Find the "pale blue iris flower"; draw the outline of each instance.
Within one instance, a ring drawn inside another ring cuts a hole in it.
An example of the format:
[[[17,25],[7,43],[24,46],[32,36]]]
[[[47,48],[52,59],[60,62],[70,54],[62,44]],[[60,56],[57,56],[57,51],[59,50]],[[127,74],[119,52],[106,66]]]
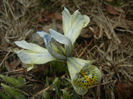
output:
[[[79,36],[82,29],[87,26],[90,21],[90,19],[89,17],[85,15],[81,15],[81,13],[77,10],[71,15],[68,9],[66,8],[65,7],[62,13],[63,23],[63,27],[64,35],[52,29],[49,29],[49,33],[47,33],[43,31],[38,31],[37,34],[39,34],[42,39],[44,40],[46,48],[41,47],[38,45],[31,43],[29,43],[23,40],[21,41],[16,41],[15,44],[20,47],[24,49],[17,51],[16,52],[21,61],[26,64],[43,64],[51,61],[58,60],[63,60],[67,62],[68,68],[70,75],[72,81],[78,72],[79,73],[82,68],[87,64],[89,65],[92,62],[90,61],[72,57],[71,55],[74,44],[76,40]],[[34,67],[30,67],[28,70],[32,69]]]

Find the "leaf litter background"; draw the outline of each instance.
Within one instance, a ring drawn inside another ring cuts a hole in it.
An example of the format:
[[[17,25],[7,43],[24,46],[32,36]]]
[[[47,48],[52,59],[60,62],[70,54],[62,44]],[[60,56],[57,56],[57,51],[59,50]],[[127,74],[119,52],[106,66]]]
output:
[[[50,99],[131,99],[133,96],[133,33],[133,0],[117,0],[119,1],[111,0],[49,0],[0,0],[0,63],[0,74],[6,75],[10,77],[16,77],[20,76],[26,79],[26,85],[21,89],[26,97],[30,99],[45,99],[43,95],[42,95],[44,91],[48,92]],[[81,58],[87,59],[94,60],[94,64],[102,71],[103,77],[101,83],[97,86],[93,86],[89,89],[88,93],[84,96],[78,96],[74,91],[71,84],[67,80],[69,76],[66,65],[62,63],[51,62],[47,64],[41,65],[36,65],[34,69],[30,72],[26,72],[26,65],[22,63],[13,51],[13,50],[17,48],[13,41],[20,40],[24,40],[38,44],[44,47],[44,43],[36,33],[37,30],[41,30],[48,31],[49,28],[52,28],[62,33],[62,22],[61,13],[64,7],[66,7],[72,12],[79,9],[82,14],[87,14],[91,19],[91,21],[87,28],[83,29],[81,34],[76,43],[74,49],[74,56]],[[53,82],[58,76],[58,80],[55,86],[51,87]],[[3,91],[3,89],[0,85],[0,91]],[[5,83],[1,78],[0,81],[1,82]]]

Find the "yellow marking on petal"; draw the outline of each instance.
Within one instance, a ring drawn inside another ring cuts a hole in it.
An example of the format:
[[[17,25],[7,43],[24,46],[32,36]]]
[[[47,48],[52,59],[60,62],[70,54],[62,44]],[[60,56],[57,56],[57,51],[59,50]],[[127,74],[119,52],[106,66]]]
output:
[[[81,70],[80,72],[88,82],[90,86],[91,85],[92,85],[91,81],[90,80],[88,76],[87,78],[87,75]]]
[[[81,69],[79,73],[78,72],[73,80],[73,84],[74,88],[78,94],[85,95],[83,94],[87,93],[88,88],[93,85],[95,85],[95,84],[100,82],[101,78],[101,74],[98,68],[92,65],[88,66],[86,66]]]
[[[94,82],[95,84],[96,77],[95,72],[93,71],[94,76],[93,77],[91,82],[93,86]]]

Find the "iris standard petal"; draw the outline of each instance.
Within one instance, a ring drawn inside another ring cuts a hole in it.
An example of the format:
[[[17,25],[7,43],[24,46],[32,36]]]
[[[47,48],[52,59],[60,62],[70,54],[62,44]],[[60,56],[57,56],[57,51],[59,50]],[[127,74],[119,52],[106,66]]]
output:
[[[37,34],[41,37],[43,38],[44,36],[45,35],[49,33],[42,31],[37,31]]]
[[[57,52],[56,53],[56,49],[53,49],[52,45],[51,44],[52,39],[51,41],[52,38],[51,35],[48,34],[44,36],[44,40],[46,48],[47,48],[49,53],[55,58],[57,59],[61,59],[65,60],[66,59],[66,55],[65,57],[64,55]]]
[[[89,17],[85,15],[81,15],[81,13],[77,10],[72,14],[74,15],[71,15],[68,9],[64,8],[63,13],[62,11],[63,25],[64,35],[70,39],[73,45],[74,43],[80,34],[80,33],[82,29],[83,28],[87,26],[90,21],[90,18]]]
[[[71,15],[68,9],[66,8],[65,7],[62,13],[63,27],[64,35],[66,35],[66,34],[70,28],[71,26],[70,21],[71,23]]]
[[[62,44],[64,44],[65,48],[65,54],[66,56],[70,56],[72,51],[72,44],[70,40],[68,40],[70,39],[66,37],[60,33],[55,31],[56,30],[50,29],[49,30],[52,38],[53,38],[57,41]]]
[[[45,44],[52,56],[57,57],[55,58],[59,57],[58,58],[64,55],[59,55],[54,53],[57,51],[52,51],[50,44],[50,42],[54,43],[53,45],[53,47],[55,43],[55,48],[56,46],[60,49],[61,49],[65,50],[63,54],[67,56],[70,56],[71,54],[72,48],[72,44],[70,40],[68,40],[70,39],[66,37],[60,33],[55,31],[56,30],[50,29],[49,30],[50,34],[47,33],[42,31],[38,31],[37,34],[39,34],[41,38],[42,37],[44,40]],[[64,45],[64,48],[61,46],[56,45],[55,41],[56,42]]]

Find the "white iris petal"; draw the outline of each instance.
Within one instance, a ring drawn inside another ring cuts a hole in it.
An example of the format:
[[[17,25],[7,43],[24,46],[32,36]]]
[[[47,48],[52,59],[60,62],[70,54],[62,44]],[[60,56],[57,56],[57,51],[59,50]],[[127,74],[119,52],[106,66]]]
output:
[[[26,64],[43,64],[53,60],[55,60],[55,58],[51,56],[47,50],[47,49],[44,48],[39,46],[40,45],[32,44],[34,43],[29,43],[23,40],[21,41],[16,41],[15,44],[20,47],[24,49],[23,50],[15,51],[22,62]]]
[[[16,52],[21,61],[26,64],[42,64],[55,60],[55,58],[50,55],[47,50],[44,52],[43,53],[39,52],[34,52],[30,50],[21,50]]]
[[[80,71],[83,67],[92,63],[90,60],[85,60],[77,58],[72,57],[68,57],[67,62],[68,68],[70,75],[71,79],[73,79],[77,73],[81,72]]]
[[[61,59],[65,60],[66,58],[67,57],[62,54],[57,52],[57,49],[54,49],[54,47],[52,47],[51,42],[53,45],[52,40],[52,39],[51,35],[46,35],[44,36],[44,40],[47,50],[48,48],[48,51],[51,55],[57,59]],[[60,51],[59,49],[58,51]],[[55,44],[55,46],[56,46],[56,45]]]
[[[100,82],[101,80],[102,75],[100,71],[96,66],[92,65],[92,61],[80,59],[78,58],[71,57],[67,59],[68,69],[70,74],[71,80],[72,85],[76,92],[80,95],[85,95],[87,92],[90,86],[94,85]]]
[[[72,48],[72,44],[70,40],[68,40],[70,39],[66,37],[60,33],[55,31],[56,30],[50,29],[49,30],[50,34],[47,33],[42,31],[38,31],[37,34],[38,34],[42,37],[49,52],[52,56],[58,59],[64,59],[62,60],[67,59],[65,58],[71,55]],[[55,48],[57,46],[58,49],[60,46],[60,50],[62,46],[55,45],[57,44],[55,42],[59,43],[64,45],[65,53],[59,54],[62,52],[59,50],[57,50],[61,52],[60,53],[56,52],[56,49],[52,49],[52,47],[51,43],[54,44]]]
[[[49,29],[51,36],[57,41],[62,44],[64,44],[65,50],[65,54],[66,56],[70,56],[71,54],[72,48],[72,44],[70,40],[68,40],[70,39],[66,37],[60,33],[55,31],[56,30],[50,29]]]
[[[43,37],[47,34],[49,33],[42,31],[37,31],[37,33],[40,37],[44,38]]]
[[[81,15],[81,13],[77,10],[71,15],[68,9],[66,8],[65,7],[63,13],[62,11],[63,25],[64,35],[70,39],[73,45],[74,43],[80,34],[80,33],[82,29],[83,28],[87,26],[90,21],[90,18],[89,17],[85,15]]]

